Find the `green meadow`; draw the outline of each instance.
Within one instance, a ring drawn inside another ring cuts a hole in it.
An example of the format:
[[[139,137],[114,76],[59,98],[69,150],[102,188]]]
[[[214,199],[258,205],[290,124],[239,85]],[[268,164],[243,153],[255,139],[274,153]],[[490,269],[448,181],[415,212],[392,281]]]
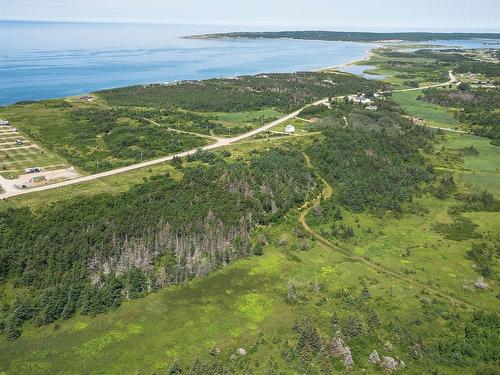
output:
[[[160,373],[166,371],[175,359],[190,364],[195,357],[207,357],[212,347],[218,347],[226,361],[240,346],[252,354],[245,366],[260,374],[259,365],[274,359],[282,370],[288,373],[287,366],[280,357],[280,347],[294,344],[293,322],[300,316],[313,316],[318,319],[322,333],[329,334],[329,323],[333,310],[342,316],[353,312],[342,300],[338,292],[345,291],[358,296],[366,285],[371,295],[370,306],[377,309],[380,321],[385,325],[391,322],[397,326],[420,317],[425,323],[405,326],[406,330],[418,332],[433,324],[442,325],[436,317],[430,320],[426,311],[426,303],[447,309],[441,302],[433,300],[431,295],[368,268],[314,242],[308,251],[298,251],[298,242],[292,232],[297,223],[297,214],[291,214],[286,221],[276,227],[263,229],[270,242],[263,256],[241,261],[203,279],[152,294],[142,299],[126,303],[115,311],[94,317],[78,316],[44,328],[30,328],[18,341],[0,344],[0,369],[6,373],[55,374],[87,374]],[[392,340],[395,346],[388,354],[404,356],[410,374],[421,374],[421,366],[405,356],[405,352],[399,346],[398,336],[384,328],[368,336],[351,340],[354,360],[367,373],[379,373],[378,369],[364,362],[373,348],[383,352],[386,340]],[[286,300],[290,283],[302,290],[304,301],[294,304]],[[344,373],[339,362],[334,369],[339,373]],[[459,371],[447,370],[447,374],[459,374]],[[318,289],[310,290],[313,285],[319,285]]]
[[[459,123],[456,120],[453,115],[453,110],[426,102],[422,100],[417,100],[417,98],[423,94],[419,91],[409,91],[405,92],[397,92],[392,95],[395,102],[396,102],[411,115],[425,120],[429,125],[453,129],[458,128]]]

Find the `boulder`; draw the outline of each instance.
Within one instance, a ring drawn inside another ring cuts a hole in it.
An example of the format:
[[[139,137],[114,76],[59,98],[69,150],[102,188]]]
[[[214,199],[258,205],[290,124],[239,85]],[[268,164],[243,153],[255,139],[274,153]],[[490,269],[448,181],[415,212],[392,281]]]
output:
[[[488,288],[488,284],[484,282],[484,280],[481,276],[474,284],[474,286],[475,288],[483,290]]]
[[[346,347],[344,349],[344,354],[343,363],[346,368],[349,368],[353,366],[354,364],[350,348]]]
[[[338,336],[337,336],[332,340],[331,347],[331,352],[332,356],[337,357],[341,357],[345,355],[345,347],[344,342],[342,338]]]
[[[370,363],[374,364],[378,364],[380,361],[380,357],[377,351],[375,349],[370,355],[368,359]]]
[[[385,371],[389,372],[393,372],[397,369],[398,365],[398,363],[394,358],[390,357],[384,356],[380,365]]]

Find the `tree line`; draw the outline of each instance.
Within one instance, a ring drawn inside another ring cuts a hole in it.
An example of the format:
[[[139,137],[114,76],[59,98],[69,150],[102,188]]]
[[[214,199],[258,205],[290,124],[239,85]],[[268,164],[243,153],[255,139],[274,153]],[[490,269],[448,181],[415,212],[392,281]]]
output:
[[[0,280],[24,291],[16,301],[7,302],[2,311],[1,327],[8,339],[19,336],[23,322],[31,320],[40,325],[70,317],[77,312],[84,314],[97,314],[120,305],[123,300],[137,298],[157,289],[205,275],[238,259],[252,255],[255,247],[251,238],[252,229],[258,225],[265,225],[283,216],[289,209],[300,205],[316,188],[316,182],[299,152],[275,149],[252,157],[249,163],[242,161],[228,163],[217,157],[210,165],[183,169],[184,176],[181,181],[175,181],[167,175],[154,177],[124,193],[117,195],[105,194],[89,197],[79,197],[37,210],[26,208],[10,209],[0,215]]]

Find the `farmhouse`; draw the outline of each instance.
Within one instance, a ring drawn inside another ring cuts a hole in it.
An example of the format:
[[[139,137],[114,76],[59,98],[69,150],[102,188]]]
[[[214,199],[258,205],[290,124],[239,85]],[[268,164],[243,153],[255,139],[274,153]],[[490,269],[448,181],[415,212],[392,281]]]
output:
[[[352,95],[348,97],[348,100],[351,102],[363,104],[372,104],[373,102],[372,100],[368,98],[364,95],[358,95],[360,96],[354,95]]]

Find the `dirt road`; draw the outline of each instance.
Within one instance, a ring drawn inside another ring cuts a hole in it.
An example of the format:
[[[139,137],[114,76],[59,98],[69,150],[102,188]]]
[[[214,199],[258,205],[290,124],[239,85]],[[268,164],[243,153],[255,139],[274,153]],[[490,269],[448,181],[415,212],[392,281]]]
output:
[[[4,178],[0,178],[0,185],[5,192],[0,195],[0,199],[5,199],[16,196],[58,188],[91,181],[98,179],[115,175],[138,169],[155,165],[170,161],[176,157],[186,157],[196,152],[196,149],[187,151],[140,163],[96,174],[81,177],[70,180],[28,189],[20,189]],[[242,135],[231,138],[220,138],[205,136],[214,140],[215,142],[209,145],[202,147],[203,150],[212,150],[227,146],[252,137],[260,133],[265,132],[276,126],[292,119],[299,115],[303,108],[315,105],[324,104],[329,104],[329,99],[321,99],[283,117]],[[458,82],[452,71],[449,71],[449,81],[444,83],[409,89],[390,91],[385,93],[422,90],[434,87],[441,87]],[[337,99],[343,98],[347,96],[340,96]]]
[[[359,262],[376,271],[404,282],[418,289],[423,290],[433,295],[449,301],[452,305],[460,306],[466,309],[482,309],[473,304],[450,295],[435,288],[420,282],[410,277],[391,270],[364,257],[355,255],[345,248],[335,245],[314,230],[308,223],[306,218],[310,211],[321,203],[322,199],[327,199],[331,197],[333,192],[332,186],[321,176],[312,163],[309,156],[303,153],[307,165],[312,170],[323,185],[322,193],[316,198],[304,206],[299,217],[299,221],[305,230],[323,246],[340,253],[347,258],[354,261]]]
[[[41,186],[28,189],[20,189],[8,180],[0,177],[0,184],[5,192],[0,195],[0,199],[5,199],[16,196],[53,189],[90,181],[119,174],[138,169],[151,166],[173,160],[176,157],[186,157],[196,152],[196,149],[191,150],[148,161],[96,174],[81,177],[69,180],[48,185]],[[232,138],[218,138],[215,143],[202,147],[203,150],[212,150],[227,146],[232,144],[252,137],[258,134],[269,130],[274,127],[292,119],[300,113],[302,108],[281,118],[249,132]],[[323,99],[307,106],[322,104],[328,103],[328,99]]]

